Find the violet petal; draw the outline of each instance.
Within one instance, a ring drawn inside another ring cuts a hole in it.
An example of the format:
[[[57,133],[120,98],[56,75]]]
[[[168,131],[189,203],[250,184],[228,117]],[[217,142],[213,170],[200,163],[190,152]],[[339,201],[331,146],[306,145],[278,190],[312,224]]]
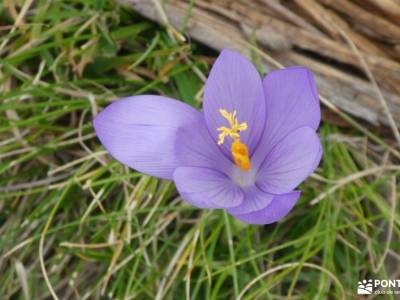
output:
[[[212,138],[205,123],[204,116],[202,113],[197,119],[183,128],[180,128],[177,133],[176,148],[178,160],[182,166],[203,167],[218,170],[227,175],[231,173],[234,165],[221,151],[219,147]]]
[[[308,126],[316,130],[319,124],[321,115],[318,95],[315,82],[311,71],[304,67],[291,67],[284,69],[271,72],[264,78],[263,83],[267,113],[265,125],[264,134],[257,149],[252,158],[252,163],[256,168],[261,163],[272,148],[284,137],[292,131],[303,126]]]
[[[321,148],[319,139],[313,128],[307,127],[302,127],[293,131],[284,138],[272,149],[259,169],[256,179],[256,185],[265,192],[276,194],[286,193],[292,190],[306,178],[318,165],[321,154]]]
[[[267,193],[263,192],[255,186],[251,186],[246,189],[244,199],[242,203],[238,206],[226,210],[233,215],[238,214],[244,214],[249,213],[263,209],[270,204],[274,196],[274,195]]]
[[[228,126],[227,121],[221,115],[219,110],[224,109],[230,112],[237,111],[237,118],[239,122],[247,122],[249,128],[240,134],[240,140],[248,146],[250,154],[254,152],[263,132],[266,112],[264,95],[261,78],[254,66],[248,59],[236,52],[224,49],[215,62],[211,70],[205,86],[204,95],[204,110],[206,122],[211,135],[216,143],[218,140],[218,133],[216,129],[222,126]],[[231,140],[227,139],[221,147],[227,156],[230,158],[230,152]]]
[[[179,101],[160,96],[146,95],[141,96],[127,97],[114,102],[97,115],[93,122],[96,133],[103,145],[114,158],[126,165],[143,173],[153,176],[160,177],[166,179],[172,179],[173,172],[179,164],[176,154],[175,144],[177,129],[183,127],[197,119],[201,113],[197,111],[193,108]]]
[[[226,175],[213,169],[197,167],[178,167],[174,173],[174,181],[179,192],[183,199],[198,207],[205,208],[226,208],[239,205],[243,200],[243,193],[240,188],[233,183]]]
[[[260,224],[258,225],[274,223],[278,221],[287,215],[296,203],[300,196],[300,191],[294,191],[289,193],[279,195],[275,195],[270,204],[266,207],[264,209],[246,214],[234,214],[233,216],[242,221],[249,224]]]

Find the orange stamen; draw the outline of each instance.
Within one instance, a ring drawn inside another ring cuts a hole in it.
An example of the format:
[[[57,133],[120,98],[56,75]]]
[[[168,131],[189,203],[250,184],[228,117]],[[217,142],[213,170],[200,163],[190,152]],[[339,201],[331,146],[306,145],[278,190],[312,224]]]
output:
[[[231,153],[234,160],[235,164],[243,170],[246,171],[250,170],[251,166],[248,149],[248,147],[238,139],[236,139],[232,142],[231,149]]]
[[[230,113],[223,109],[218,110],[224,119],[225,118],[228,122],[230,127],[223,126],[216,129],[220,132],[218,139],[218,145],[224,144],[225,137],[229,137],[232,139],[231,152],[235,164],[243,170],[248,171],[251,167],[248,149],[247,145],[240,141],[240,133],[248,128],[247,122],[240,123],[236,117],[236,110]]]

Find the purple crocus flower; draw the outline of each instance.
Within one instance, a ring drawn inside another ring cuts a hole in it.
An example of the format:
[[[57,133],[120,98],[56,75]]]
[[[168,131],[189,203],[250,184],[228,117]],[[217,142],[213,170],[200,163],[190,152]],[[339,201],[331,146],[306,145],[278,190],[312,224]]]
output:
[[[254,66],[245,57],[231,50],[223,50],[213,66],[205,86],[203,112],[176,100],[164,96],[144,95],[123,98],[106,107],[94,120],[94,127],[101,142],[113,157],[129,167],[149,175],[174,181],[179,192],[183,199],[198,207],[213,209],[219,208],[224,209],[241,221],[252,224],[268,224],[280,220],[292,209],[301,194],[294,189],[319,165],[322,154],[322,149],[316,130],[320,121],[320,107],[315,82],[310,71],[303,67],[292,67],[271,72],[262,80]]]

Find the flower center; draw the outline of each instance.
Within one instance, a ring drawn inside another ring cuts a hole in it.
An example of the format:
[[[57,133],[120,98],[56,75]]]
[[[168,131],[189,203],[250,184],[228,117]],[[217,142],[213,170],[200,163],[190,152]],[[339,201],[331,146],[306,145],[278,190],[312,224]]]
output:
[[[248,149],[247,145],[240,141],[240,133],[248,128],[247,122],[240,123],[237,119],[236,114],[236,110],[230,113],[223,109],[218,110],[222,116],[228,121],[230,127],[221,126],[216,130],[220,132],[218,136],[218,145],[222,145],[224,143],[225,137],[229,137],[232,139],[231,152],[234,161],[237,166],[243,170],[246,171],[250,170],[251,166]]]

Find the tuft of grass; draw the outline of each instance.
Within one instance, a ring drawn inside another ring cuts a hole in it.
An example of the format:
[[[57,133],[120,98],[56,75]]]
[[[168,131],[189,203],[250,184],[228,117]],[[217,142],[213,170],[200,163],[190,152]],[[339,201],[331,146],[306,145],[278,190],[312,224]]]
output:
[[[96,113],[119,96],[147,93],[157,93],[180,99],[193,106],[200,107],[203,81],[216,54],[200,45],[179,42],[166,30],[109,1],[40,1],[3,1],[0,5],[0,100],[0,299],[287,299],[360,299],[356,294],[358,281],[366,278],[395,279],[399,278],[400,220],[396,203],[400,196],[398,181],[400,169],[388,148],[375,144],[363,133],[354,128],[339,128],[332,124],[322,123],[320,133],[324,148],[323,161],[316,173],[301,186],[302,198],[291,213],[279,223],[266,226],[250,226],[237,221],[220,210],[210,211],[194,208],[181,200],[172,183],[145,176],[124,167],[107,155],[94,134],[91,122]],[[395,299],[394,295],[384,295],[388,299]]]

